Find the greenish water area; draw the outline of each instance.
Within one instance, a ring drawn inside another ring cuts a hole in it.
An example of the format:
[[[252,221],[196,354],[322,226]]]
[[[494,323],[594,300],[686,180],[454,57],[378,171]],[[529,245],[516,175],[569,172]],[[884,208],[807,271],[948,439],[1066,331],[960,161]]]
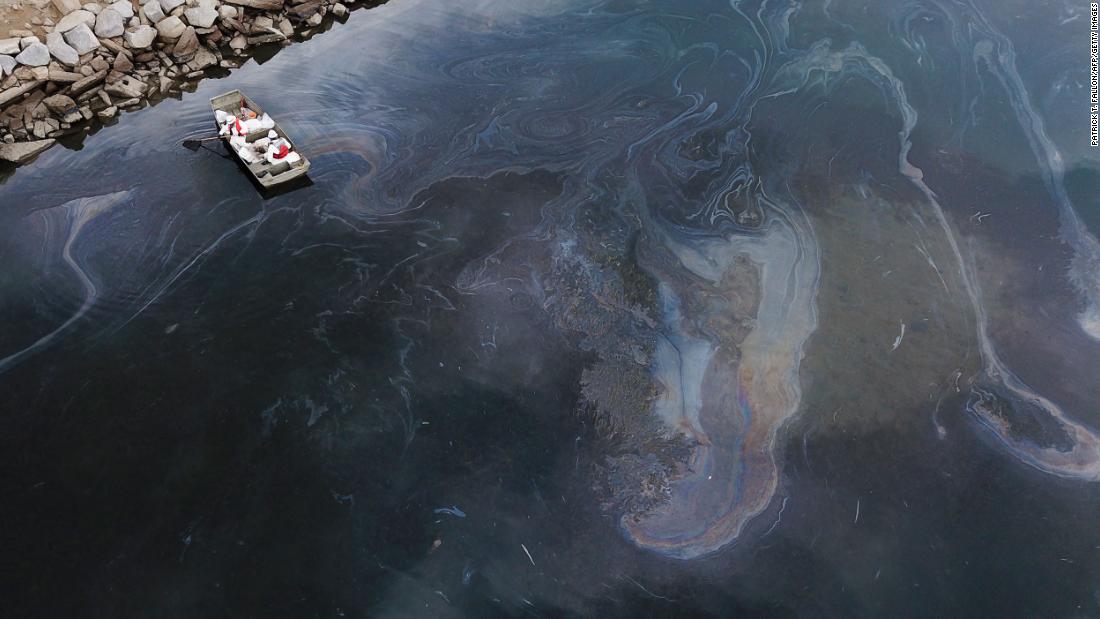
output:
[[[0,494],[0,617],[629,617],[1100,616],[1100,422],[1095,369],[1100,358],[1100,159],[1088,144],[1088,5],[1062,2],[794,1],[390,0],[322,33],[134,114],[20,168],[0,168]],[[220,143],[191,152],[180,143],[213,132],[209,98],[238,88],[263,105],[313,163],[307,185],[262,195]]]

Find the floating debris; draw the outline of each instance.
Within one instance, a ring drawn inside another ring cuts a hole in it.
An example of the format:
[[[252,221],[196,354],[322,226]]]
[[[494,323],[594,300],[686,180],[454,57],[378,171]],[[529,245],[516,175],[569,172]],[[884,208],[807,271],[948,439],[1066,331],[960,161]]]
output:
[[[451,507],[444,507],[435,509],[433,513],[440,514],[446,514],[454,516],[460,518],[465,518],[467,514],[456,506]]]
[[[905,335],[906,330],[906,326],[904,322],[899,320],[900,326],[900,333],[895,339],[890,352],[897,350],[901,343]]]

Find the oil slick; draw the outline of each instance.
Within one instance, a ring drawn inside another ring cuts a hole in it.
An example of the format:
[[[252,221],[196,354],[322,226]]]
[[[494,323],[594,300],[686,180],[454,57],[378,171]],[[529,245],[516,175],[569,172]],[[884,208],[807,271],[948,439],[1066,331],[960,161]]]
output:
[[[665,337],[658,347],[653,370],[663,389],[653,409],[669,428],[689,436],[694,444],[687,473],[673,482],[669,503],[639,518],[625,518],[621,524],[629,537],[642,546],[676,558],[689,559],[713,553],[736,539],[747,523],[769,506],[780,478],[774,452],[779,429],[799,408],[801,393],[798,372],[806,341],[818,324],[815,303],[820,272],[819,248],[808,218],[797,206],[771,199],[763,234],[693,237],[666,234],[662,240],[692,280],[726,293],[702,300],[695,285],[678,294],[666,281],[660,287],[664,315]],[[719,327],[734,310],[727,301],[738,268],[758,270],[758,307],[751,329],[738,348]],[[708,308],[700,313],[685,313],[684,305]]]
[[[874,286],[902,287],[920,277],[931,307],[965,315],[951,331],[972,361],[913,355],[943,323],[935,310],[882,309],[869,326],[866,349],[847,348],[896,365],[940,363],[925,430],[949,444],[950,411],[963,411],[1010,456],[1048,474],[1085,481],[1100,478],[1100,439],[1055,401],[1031,388],[997,352],[973,260],[960,230],[989,234],[1008,217],[984,204],[951,204],[908,156],[918,115],[905,86],[927,98],[936,90],[903,74],[933,72],[939,61],[927,39],[913,32],[926,12],[943,13],[964,62],[999,79],[1059,208],[1060,234],[1072,251],[1071,280],[1085,300],[1077,322],[1091,336],[1100,337],[1100,252],[1065,196],[1063,163],[1022,86],[1011,43],[965,6],[893,2],[906,15],[897,51],[841,21],[843,3],[734,3],[714,4],[636,3],[628,18],[602,4],[563,14],[576,26],[532,36],[539,63],[508,53],[525,30],[492,28],[439,47],[469,49],[458,59],[390,72],[377,91],[352,79],[317,89],[336,100],[316,132],[329,169],[316,191],[337,190],[312,212],[288,207],[238,220],[187,251],[148,284],[119,328],[177,287],[204,261],[288,217],[309,220],[278,244],[288,264],[328,250],[356,275],[335,283],[343,296],[317,313],[316,339],[334,354],[343,347],[333,334],[358,332],[369,315],[394,359],[380,389],[390,398],[376,407],[398,439],[401,465],[418,432],[440,433],[447,423],[425,421],[425,390],[465,359],[417,361],[431,350],[432,324],[442,314],[473,312],[470,375],[496,359],[524,359],[542,342],[517,336],[541,330],[582,333],[579,349],[596,357],[619,345],[622,363],[580,376],[580,393],[600,383],[620,402],[636,400],[627,430],[686,443],[680,468],[663,466],[652,452],[633,453],[644,473],[668,482],[641,509],[615,512],[614,527],[640,548],[678,559],[705,557],[743,540],[782,538],[793,519],[780,490],[784,427],[801,416],[821,415],[814,433],[800,427],[802,462],[825,459],[828,436],[864,419],[858,403],[839,401],[818,407],[803,392],[804,357],[832,291],[822,293],[822,272],[837,267],[828,216],[802,204],[812,192],[850,195],[872,225],[917,202],[920,231],[912,243],[886,224],[875,230],[888,240],[862,256]],[[27,348],[0,359],[0,373],[57,339],[107,295],[79,251],[93,219],[127,198],[123,193],[75,200],[41,214],[59,243],[50,246],[80,283],[84,298],[68,320]],[[847,131],[812,116],[850,94],[890,124],[868,130],[873,146],[823,136]],[[653,299],[627,303],[611,292],[616,270],[635,269],[653,281]],[[870,531],[883,507],[845,499],[838,520]],[[580,477],[595,441],[579,435],[562,444],[571,474]],[[516,384],[519,364],[477,379],[484,388],[505,391]],[[484,519],[441,504],[431,517],[472,528]],[[338,416],[310,400],[308,426],[323,429]],[[509,204],[497,184],[519,177],[514,194],[535,194],[530,203]],[[534,557],[520,537],[506,548],[512,557],[534,567]],[[885,389],[891,385],[851,378],[836,390]],[[816,11],[828,19],[822,30],[804,30]],[[469,563],[460,571],[463,586],[480,580]],[[439,83],[452,92],[447,105],[435,105]],[[875,198],[900,188],[908,194],[895,202]],[[538,511],[552,511],[533,482]],[[592,31],[615,33],[614,44],[591,36]],[[539,569],[550,569],[554,556],[540,554]],[[960,112],[944,124],[970,122]],[[529,377],[547,372],[532,364]]]
[[[925,183],[923,172],[908,160],[911,145],[910,136],[917,122],[917,112],[909,103],[903,84],[883,61],[871,55],[856,43],[838,52],[830,51],[827,44],[818,45],[816,59],[801,71],[808,77],[810,71],[839,72],[845,67],[857,67],[866,78],[881,85],[884,94],[894,101],[904,121],[899,136],[898,168],[901,174],[917,187],[933,210],[958,265],[958,276],[975,317],[977,339],[982,354],[983,368],[976,380],[967,408],[1013,455],[1034,468],[1059,476],[1087,480],[1100,480],[1100,439],[1095,432],[1072,419],[1055,403],[1035,392],[1003,363],[989,334],[988,319],[982,302],[980,287],[969,261],[961,250],[958,238],[935,194]],[[1041,426],[1062,437],[1061,441],[1037,439],[1019,431],[1019,423]],[[1084,236],[1074,236],[1080,241],[1078,258],[1088,255],[1088,243]],[[1058,177],[1053,171],[1050,178]]]
[[[623,518],[621,524],[628,537],[640,546],[686,560],[713,553],[737,539],[747,523],[766,508],[774,497],[779,475],[774,455],[777,432],[798,410],[801,397],[798,372],[804,344],[816,327],[815,299],[821,262],[810,219],[798,209],[772,201],[767,210],[766,224],[757,234],[661,234],[661,240],[691,277],[717,287],[732,269],[734,256],[747,257],[759,272],[759,306],[752,329],[739,347],[729,346],[700,325],[714,323],[713,313],[730,310],[692,297],[691,287],[673,285],[667,274],[658,273],[664,330],[656,348],[652,372],[662,388],[653,410],[670,431],[681,433],[694,444],[685,473],[673,481],[668,503],[646,514]],[[954,259],[955,273],[941,268],[924,244],[913,244],[949,298],[962,293],[964,305],[971,310],[981,357],[981,373],[972,377],[967,410],[1019,460],[1053,475],[1089,480],[1100,479],[1100,437],[1070,417],[1057,404],[1035,392],[1004,365],[990,336],[978,282],[956,232],[920,169],[908,159],[917,116],[901,80],[884,61],[855,41],[838,50],[825,38],[778,68],[760,92],[747,93],[749,115],[757,102],[822,88],[826,93],[856,76],[877,87],[901,117],[897,155],[897,172],[917,189],[932,212]],[[1088,302],[1080,320],[1083,329],[1095,336],[1094,279],[1100,252],[1066,200],[1059,157],[1019,89],[1008,41],[1001,40],[998,61],[1004,84],[1041,160],[1045,162],[1047,187],[1059,201],[1064,237],[1076,252],[1071,278]],[[751,167],[741,167],[729,183],[753,188]],[[709,121],[718,112],[697,99],[698,122]],[[896,351],[903,343],[908,325],[899,319],[899,331],[889,350]],[[980,44],[975,53],[993,63],[990,44]],[[697,213],[716,221],[716,209],[711,206]],[[854,523],[858,523],[860,507],[857,501]],[[776,177],[758,182],[777,184]]]
[[[102,214],[127,200],[130,195],[129,190],[102,195],[75,199],[53,208],[41,211],[31,216],[41,217],[45,225],[43,232],[47,255],[58,249],[49,247],[50,238],[64,238],[64,244],[59,250],[60,257],[80,283],[84,295],[80,305],[73,314],[60,325],[25,348],[0,359],[0,373],[7,371],[31,355],[46,348],[61,336],[75,323],[82,318],[96,302],[99,296],[99,291],[93,275],[88,270],[83,258],[78,254],[74,254],[74,248],[86,226]]]
[[[969,15],[976,31],[986,37],[973,44],[973,62],[981,64],[997,77],[1010,101],[1021,129],[1030,145],[1040,169],[1046,189],[1055,202],[1061,222],[1060,237],[1074,252],[1069,268],[1069,277],[1084,301],[1084,306],[1077,317],[1082,331],[1095,340],[1100,340],[1100,241],[1088,231],[1067,194],[1065,183],[1065,165],[1062,155],[1048,135],[1042,118],[1033,105],[1016,64],[1016,53],[1011,41],[993,27],[980,11],[972,10]]]

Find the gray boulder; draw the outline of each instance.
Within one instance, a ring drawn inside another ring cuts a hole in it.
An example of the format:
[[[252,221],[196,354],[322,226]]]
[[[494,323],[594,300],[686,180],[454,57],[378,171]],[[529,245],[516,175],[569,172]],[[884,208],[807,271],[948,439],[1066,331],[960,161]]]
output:
[[[79,55],[83,55],[97,49],[100,45],[99,41],[86,24],[82,24],[64,34],[65,41],[75,49]]]
[[[116,56],[113,62],[112,67],[113,70],[124,74],[132,72],[135,68],[131,59],[126,54],[119,52]]]
[[[192,59],[199,46],[199,42],[194,27],[187,27],[172,50],[172,56],[178,62],[186,62]]]
[[[55,6],[61,15],[66,15],[81,8],[80,0],[52,0],[53,5]]]
[[[45,98],[42,102],[50,111],[56,114],[62,114],[74,109],[77,107],[75,102],[70,96],[59,94]]]
[[[129,0],[119,0],[106,7],[116,11],[125,19],[129,19],[135,16],[133,6]]]
[[[11,55],[18,54],[21,50],[19,38],[6,38],[4,39],[0,39],[0,54]]]
[[[127,45],[134,49],[146,49],[151,47],[157,35],[157,30],[151,26],[141,25],[131,31],[124,33],[124,39]]]
[[[154,25],[165,19],[166,15],[158,0],[150,0],[142,5],[141,11],[143,12],[149,22]]]
[[[193,58],[188,65],[192,71],[199,71],[218,64],[218,58],[209,50],[205,47],[200,46],[197,50]]]
[[[65,42],[61,33],[54,32],[46,36],[46,44],[52,56],[61,63],[70,66],[75,66],[79,61],[79,55],[76,50]]]
[[[97,37],[108,38],[122,36],[125,30],[123,16],[111,8],[105,9],[97,16],[94,33]]]
[[[17,64],[14,58],[9,55],[0,55],[0,77],[5,77],[12,74]]]
[[[207,28],[212,27],[218,16],[218,13],[216,9],[205,7],[188,8],[184,14],[187,21],[190,25],[199,28]]]
[[[102,11],[103,7],[96,3],[90,3],[83,5],[82,10],[90,12],[97,15]]]
[[[170,16],[163,19],[155,25],[161,39],[169,41],[173,41],[179,38],[186,30],[187,26],[178,17]]]
[[[33,67],[39,67],[48,65],[50,61],[50,52],[46,45],[39,43],[35,43],[28,46],[14,58],[16,62],[23,65]]]
[[[46,140],[0,145],[0,160],[16,163],[23,163],[31,159],[54,144],[55,139],[46,139]]]
[[[96,21],[96,17],[93,13],[83,10],[78,10],[67,15],[58,22],[54,29],[54,32],[65,33],[83,23],[93,27]]]
[[[107,94],[124,98],[138,98],[144,95],[146,89],[146,85],[138,79],[127,75],[110,84],[105,87]]]
[[[162,8],[166,14],[171,12],[175,8],[185,4],[185,0],[159,0]]]

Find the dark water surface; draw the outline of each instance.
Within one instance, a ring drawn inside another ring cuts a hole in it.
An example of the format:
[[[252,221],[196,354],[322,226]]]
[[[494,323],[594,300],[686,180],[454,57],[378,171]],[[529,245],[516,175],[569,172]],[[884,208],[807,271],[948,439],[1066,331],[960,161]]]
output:
[[[603,2],[584,0],[390,1],[321,36],[103,129],[77,150],[51,149],[30,167],[0,171],[0,454],[0,617],[914,616],[1100,617],[1100,380],[1100,201],[1100,162],[1088,143],[1087,3],[1014,1]],[[177,144],[210,131],[208,97],[236,87],[263,103],[313,160],[312,186],[264,199],[220,147],[191,153]]]

